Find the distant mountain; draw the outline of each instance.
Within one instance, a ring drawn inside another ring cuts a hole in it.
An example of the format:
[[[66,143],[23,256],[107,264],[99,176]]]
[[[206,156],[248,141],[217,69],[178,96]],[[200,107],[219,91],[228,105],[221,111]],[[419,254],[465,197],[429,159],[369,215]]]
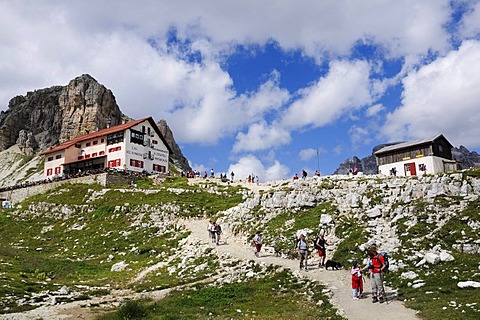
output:
[[[356,156],[347,159],[339,165],[339,167],[335,170],[333,174],[348,174],[350,170],[356,166],[360,172],[364,172],[366,174],[378,174],[378,169],[375,157],[373,154],[377,151],[386,146],[397,144],[402,142],[394,142],[396,143],[383,144],[375,146],[372,151],[372,155],[360,159]],[[470,152],[465,146],[460,146],[460,148],[453,147],[452,152],[453,159],[457,161],[461,169],[466,169],[474,167],[480,168],[480,156],[476,151]]]
[[[28,156],[34,156],[47,148],[61,143],[87,133],[103,129],[107,126],[107,122],[112,126],[120,124],[125,120],[129,118],[122,113],[111,90],[99,83],[91,75],[85,74],[71,80],[67,86],[55,86],[30,92],[23,96],[18,96],[11,99],[8,106],[8,110],[0,112],[0,152],[17,144],[21,152]],[[160,130],[164,135],[173,152],[170,161],[182,170],[191,170],[187,160],[173,138],[173,134],[165,121],[161,120],[158,124]]]

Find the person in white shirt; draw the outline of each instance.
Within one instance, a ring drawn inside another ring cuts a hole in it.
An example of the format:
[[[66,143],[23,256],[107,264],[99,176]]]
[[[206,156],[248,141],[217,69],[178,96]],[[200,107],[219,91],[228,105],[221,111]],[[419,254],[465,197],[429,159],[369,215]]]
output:
[[[260,231],[257,231],[253,239],[253,242],[256,250],[254,254],[255,254],[256,257],[259,257],[259,255],[262,245],[262,239]]]
[[[306,240],[305,241],[305,236],[302,234],[297,242],[297,249],[300,255],[300,269],[301,269],[305,266],[305,271],[308,271],[307,259],[308,249],[308,244]]]

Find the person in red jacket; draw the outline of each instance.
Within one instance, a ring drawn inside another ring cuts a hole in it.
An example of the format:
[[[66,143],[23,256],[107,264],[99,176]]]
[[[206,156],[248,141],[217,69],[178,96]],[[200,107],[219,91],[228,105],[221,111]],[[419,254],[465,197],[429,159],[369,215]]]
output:
[[[372,302],[374,303],[378,302],[383,303],[385,300],[385,292],[383,282],[383,271],[386,265],[383,256],[378,253],[375,245],[371,245],[368,250],[369,258],[370,258],[366,268],[368,268],[370,275],[371,284],[372,290]]]
[[[353,299],[356,300],[360,299],[362,297],[363,289],[363,281],[362,272],[360,267],[358,264],[357,260],[353,260],[352,263],[351,276],[352,274],[352,283]]]

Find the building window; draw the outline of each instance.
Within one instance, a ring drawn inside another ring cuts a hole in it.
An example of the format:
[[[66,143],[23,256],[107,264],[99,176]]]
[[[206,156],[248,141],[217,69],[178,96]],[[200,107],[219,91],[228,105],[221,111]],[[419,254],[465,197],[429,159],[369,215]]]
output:
[[[166,167],[161,165],[153,164],[153,171],[159,172],[163,172],[164,174],[166,171]]]
[[[105,154],[105,152],[104,151],[100,151],[99,154],[101,156]]]
[[[157,140],[153,140],[152,138],[152,144],[158,144],[158,141]]]
[[[144,162],[139,160],[131,159],[130,160],[130,166],[138,168],[143,168],[144,166]]]
[[[134,130],[131,129],[130,138],[130,142],[133,143],[143,145],[144,139],[144,135],[142,132]]]
[[[117,167],[121,166],[121,159],[116,159],[108,161],[108,166],[109,168],[113,167]]]
[[[98,140],[94,140],[96,141],[93,141],[93,145],[97,145],[98,144]]]
[[[51,169],[53,168],[49,168],[48,170],[47,168],[47,176],[53,175],[52,174],[53,170]]]
[[[56,167],[55,170],[55,174],[60,174],[61,172],[61,167]]]
[[[104,143],[104,138],[102,138],[101,141],[101,143]]]
[[[122,131],[120,132],[118,132],[107,135],[107,145],[115,144],[116,143],[123,142],[124,136],[124,132]]]
[[[90,154],[86,154],[88,155],[85,155],[85,159],[89,159],[90,158]]]
[[[84,158],[84,156],[80,156],[79,155],[78,160],[83,160]]]
[[[55,159],[61,159],[62,157],[62,155],[60,154],[58,155],[56,155]]]
[[[121,150],[121,146],[117,146],[115,149],[115,151],[120,151]]]
[[[422,171],[426,171],[426,165],[424,164],[419,164],[419,170]]]
[[[438,145],[438,148],[439,152],[443,152],[443,146],[442,145]]]
[[[76,148],[81,148],[81,144],[78,143],[76,144],[75,145]]]
[[[49,157],[48,157],[47,161],[53,161],[53,156]]]
[[[92,153],[92,157],[97,157],[98,154],[96,153]]]
[[[86,147],[88,147],[92,144],[89,142],[88,142],[86,143]]]
[[[117,151],[114,149],[116,148],[109,148],[108,151],[109,153]]]

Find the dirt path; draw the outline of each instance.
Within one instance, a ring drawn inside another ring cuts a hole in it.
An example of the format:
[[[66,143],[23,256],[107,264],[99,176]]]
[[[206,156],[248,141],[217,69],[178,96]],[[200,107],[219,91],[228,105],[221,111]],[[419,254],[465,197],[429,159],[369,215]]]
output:
[[[225,237],[218,247],[211,243],[218,251],[230,254],[234,258],[245,260],[250,260],[254,259],[260,263],[279,265],[290,269],[310,278],[318,280],[332,291],[333,295],[331,302],[339,309],[341,314],[349,319],[370,320],[379,316],[383,319],[401,320],[418,319],[414,310],[406,308],[401,301],[396,300],[396,296],[389,287],[387,290],[388,303],[378,304],[380,303],[372,304],[369,294],[369,287],[368,278],[364,287],[366,290],[367,298],[356,300],[352,300],[351,279],[349,271],[345,270],[331,271],[318,268],[318,260],[309,261],[309,271],[299,271],[299,261],[295,260],[286,259],[263,253],[257,259],[254,255],[253,247],[246,247],[231,235],[227,226],[223,226]],[[192,231],[192,236],[197,237],[206,243],[210,243],[206,229],[207,224],[207,220],[188,220],[183,222],[187,228]]]

